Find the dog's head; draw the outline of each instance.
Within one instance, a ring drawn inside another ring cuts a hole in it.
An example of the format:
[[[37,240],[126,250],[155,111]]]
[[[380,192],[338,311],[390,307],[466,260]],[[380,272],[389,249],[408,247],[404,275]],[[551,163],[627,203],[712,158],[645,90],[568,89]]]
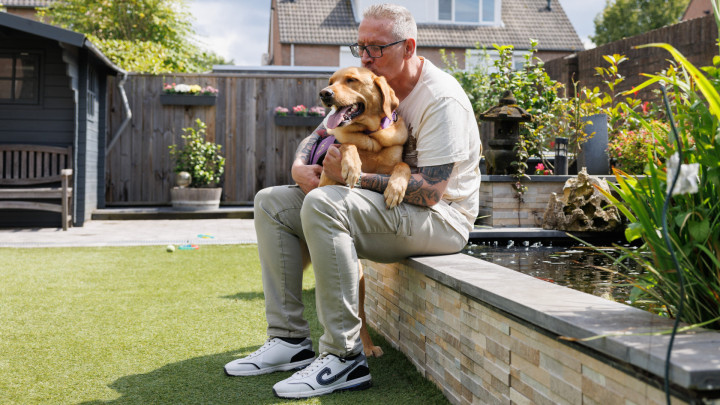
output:
[[[380,126],[381,120],[385,117],[390,117],[399,104],[398,99],[384,77],[376,75],[366,68],[351,67],[338,70],[332,75],[326,88],[320,91],[320,97],[324,105],[332,109],[327,121],[328,128],[333,129],[339,127],[356,126],[358,130],[377,130]]]

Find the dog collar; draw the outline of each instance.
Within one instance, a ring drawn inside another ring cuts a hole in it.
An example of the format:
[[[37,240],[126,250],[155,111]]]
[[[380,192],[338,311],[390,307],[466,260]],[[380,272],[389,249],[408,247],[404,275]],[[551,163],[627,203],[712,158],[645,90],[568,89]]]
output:
[[[391,117],[386,117],[388,116],[382,118],[380,126],[376,131],[371,131],[367,130],[363,132],[366,134],[370,134],[377,131],[388,128],[390,126],[396,122],[397,122],[398,118],[396,111],[392,111]]]
[[[398,118],[396,111],[392,111],[391,117],[385,117],[381,120],[381,124],[380,129],[385,129],[394,123],[397,122]]]

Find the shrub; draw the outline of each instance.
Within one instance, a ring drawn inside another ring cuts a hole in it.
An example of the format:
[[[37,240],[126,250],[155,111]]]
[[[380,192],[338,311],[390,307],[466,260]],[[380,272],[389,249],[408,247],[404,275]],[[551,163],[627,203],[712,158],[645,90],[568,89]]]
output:
[[[209,142],[205,141],[206,125],[199,119],[196,120],[197,129],[193,127],[184,128],[182,137],[185,141],[184,147],[178,150],[177,145],[170,145],[170,154],[176,161],[176,165],[174,171],[177,173],[184,171],[190,173],[192,180],[190,187],[216,187],[219,183],[224,172],[225,158],[220,155],[221,146],[213,142]]]
[[[629,174],[643,174],[647,163],[654,158],[661,158],[665,156],[665,149],[657,136],[661,136],[665,140],[669,131],[668,125],[658,120],[652,120],[647,122],[648,128],[641,126],[637,129],[622,129],[608,142],[608,155],[614,162],[617,168]]]
[[[669,86],[672,116],[677,120],[677,132],[668,130],[665,125],[656,125],[636,113],[629,112],[657,139],[662,147],[656,149],[660,158],[648,160],[645,170],[646,177],[638,178],[615,169],[619,198],[609,197],[627,217],[631,221],[625,233],[628,241],[643,240],[644,247],[636,251],[626,250],[626,255],[643,264],[647,270],[647,274],[631,279],[636,288],[634,298],[650,297],[659,302],[667,309],[667,314],[690,324],[704,324],[715,329],[720,329],[720,203],[720,150],[717,146],[720,142],[720,93],[720,71],[717,64],[703,69],[708,75],[695,67],[671,46],[663,44],[651,44],[668,50],[681,66],[651,77],[641,88],[661,81]],[[674,173],[680,173],[684,189],[670,188]],[[686,303],[684,312],[678,317],[678,310],[682,302]],[[680,275],[684,278],[682,293]],[[650,254],[637,253],[644,250]]]

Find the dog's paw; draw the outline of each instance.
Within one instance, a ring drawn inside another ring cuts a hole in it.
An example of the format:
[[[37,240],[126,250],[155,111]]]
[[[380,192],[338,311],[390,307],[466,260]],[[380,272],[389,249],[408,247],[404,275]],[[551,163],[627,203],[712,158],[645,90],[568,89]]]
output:
[[[381,357],[384,353],[381,347],[377,346],[372,346],[364,350],[364,353],[366,357]]]
[[[384,193],[385,200],[387,208],[390,209],[394,208],[400,204],[403,200],[406,192],[407,186],[407,182],[403,181],[400,179],[395,179],[391,178],[386,189]]]
[[[361,174],[361,164],[360,160],[348,159],[342,159],[342,171],[341,173],[345,182],[347,186],[353,188],[359,179]]]

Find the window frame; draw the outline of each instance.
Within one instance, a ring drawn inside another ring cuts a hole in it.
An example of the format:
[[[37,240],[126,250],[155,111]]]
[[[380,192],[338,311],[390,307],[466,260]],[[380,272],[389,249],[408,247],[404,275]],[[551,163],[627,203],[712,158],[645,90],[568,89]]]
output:
[[[494,61],[501,59],[498,51],[494,49],[477,49],[473,48],[466,51],[465,68],[462,70],[467,71],[474,69],[479,64],[484,65],[487,73],[494,73],[498,71],[494,65]],[[513,52],[513,57],[512,61],[513,65],[513,70],[517,71],[523,68],[526,55],[531,52],[527,50],[519,50],[515,49]],[[485,54],[487,54],[487,59],[485,59]]]
[[[502,25],[500,12],[502,5],[502,0],[492,0],[494,4],[493,19],[489,21],[483,20],[483,6],[484,0],[475,0],[478,4],[478,10],[477,21],[456,21],[456,0],[450,0],[450,13],[451,19],[440,19],[440,0],[437,0],[435,10],[436,14],[435,15],[436,22],[443,24],[466,25],[473,25],[482,26],[486,25],[495,26]]]
[[[10,77],[2,77],[3,80],[9,80],[11,85],[11,96],[15,96],[15,98],[0,98],[0,104],[5,105],[39,105],[40,101],[42,84],[42,78],[41,71],[43,63],[43,55],[41,51],[31,50],[5,49],[0,49],[0,56],[12,58],[12,72]],[[17,98],[15,94],[16,83],[18,80],[16,72],[16,64],[18,58],[26,55],[33,56],[35,60],[35,66],[33,78],[35,85],[34,93],[32,98],[24,99]]]

